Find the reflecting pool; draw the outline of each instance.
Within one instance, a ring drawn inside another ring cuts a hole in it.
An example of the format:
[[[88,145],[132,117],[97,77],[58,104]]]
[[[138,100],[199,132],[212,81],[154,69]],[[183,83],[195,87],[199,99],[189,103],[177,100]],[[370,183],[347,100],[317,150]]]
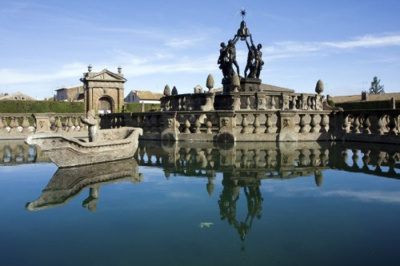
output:
[[[400,258],[397,246],[400,241],[400,155],[398,147],[355,143],[239,143],[229,146],[220,146],[210,143],[175,143],[141,142],[135,158],[99,165],[59,169],[40,151],[17,141],[0,141],[0,247],[0,265],[308,265],[398,265]]]

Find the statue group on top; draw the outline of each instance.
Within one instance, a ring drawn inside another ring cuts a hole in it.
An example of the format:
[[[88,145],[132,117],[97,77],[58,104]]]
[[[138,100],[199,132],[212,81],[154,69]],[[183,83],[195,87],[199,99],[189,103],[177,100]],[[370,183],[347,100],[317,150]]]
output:
[[[235,72],[233,66],[235,66],[238,76],[240,76],[239,66],[236,59],[236,49],[235,45],[239,39],[246,42],[248,48],[248,52],[247,63],[244,72],[244,78],[254,78],[259,79],[261,70],[264,63],[262,59],[262,53],[261,51],[262,45],[258,43],[257,48],[254,44],[252,36],[249,31],[244,20],[242,20],[240,27],[237,32],[233,39],[229,40],[227,46],[223,41],[221,44],[220,55],[218,61],[219,67],[222,71],[224,79],[228,79],[232,77]],[[250,38],[250,45],[247,39]]]

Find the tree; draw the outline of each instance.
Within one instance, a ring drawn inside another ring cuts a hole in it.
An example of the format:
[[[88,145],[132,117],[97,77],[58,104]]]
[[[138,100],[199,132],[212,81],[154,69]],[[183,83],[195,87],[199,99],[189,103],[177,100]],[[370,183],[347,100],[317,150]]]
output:
[[[379,79],[375,76],[372,81],[371,84],[369,91],[369,94],[381,94],[385,93],[384,90],[384,86],[382,85],[380,85],[380,79]]]

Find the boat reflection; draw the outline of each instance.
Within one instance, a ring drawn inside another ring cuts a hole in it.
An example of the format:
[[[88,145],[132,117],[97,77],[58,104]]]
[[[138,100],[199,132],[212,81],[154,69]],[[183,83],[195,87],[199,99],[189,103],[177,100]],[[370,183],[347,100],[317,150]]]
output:
[[[138,173],[138,166],[135,158],[106,163],[83,166],[68,168],[59,168],[53,176],[42,193],[39,198],[26,204],[26,210],[33,211],[42,210],[56,207],[64,205],[87,188],[89,188],[89,196],[84,200],[82,205],[92,211],[96,211],[96,206],[99,196],[99,191],[102,186],[118,182],[129,181],[136,184],[141,182],[143,178],[142,174]]]

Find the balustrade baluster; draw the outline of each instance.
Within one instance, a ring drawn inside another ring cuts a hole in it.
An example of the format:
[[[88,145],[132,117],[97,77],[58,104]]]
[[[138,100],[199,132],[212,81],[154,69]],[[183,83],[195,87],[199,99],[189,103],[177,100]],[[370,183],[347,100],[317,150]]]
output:
[[[79,120],[79,117],[75,116],[74,119],[74,131],[80,131],[79,122],[80,118]]]
[[[3,132],[5,127],[5,123],[2,121],[4,121],[4,117],[0,117],[0,133],[2,133]]]
[[[207,134],[212,134],[212,122],[209,120],[207,120],[206,124],[207,130]]]
[[[385,126],[386,126],[383,120],[385,119],[385,115],[380,115],[378,118],[378,131],[380,135],[383,135],[385,131]]]
[[[371,124],[369,115],[367,115],[364,117],[363,126],[363,133],[366,134],[371,134],[371,128],[370,130]]]
[[[370,157],[370,153],[371,151],[369,150],[367,151],[365,151],[363,156],[362,159],[363,165],[362,169],[365,171],[369,171],[369,167],[368,165],[371,159]]]
[[[276,108],[275,97],[273,96],[271,96],[271,110],[275,110]]]
[[[301,133],[305,133],[306,132],[305,125],[306,125],[305,120],[305,114],[299,114],[300,118],[300,120],[299,124],[300,128],[299,132]]]
[[[395,117],[393,115],[389,115],[389,121],[388,125],[389,129],[389,133],[393,135],[397,135],[396,125],[395,121]]]
[[[354,149],[352,150],[353,154],[352,158],[353,162],[352,168],[359,169],[358,162],[359,159],[358,150]]]
[[[247,118],[247,114],[242,114],[242,122],[241,124],[242,128],[241,133],[246,133],[246,130],[248,125]]]
[[[246,99],[245,106],[246,104],[245,109],[251,109],[250,104],[250,96],[247,96]]]
[[[196,116],[195,119],[196,119],[194,125],[195,129],[195,133],[197,134],[201,133],[201,129],[200,131],[201,125],[200,120],[200,116]]]
[[[361,133],[360,132],[360,120],[359,122],[360,117],[359,115],[355,115],[353,121],[353,132],[357,134]]]
[[[19,126],[17,117],[12,117],[10,121],[9,128],[10,126],[10,134],[13,134],[18,133],[18,128]]]
[[[29,133],[29,125],[30,127],[29,121],[27,116],[23,116],[22,125],[22,133]]]
[[[188,134],[191,133],[190,128],[191,124],[188,117],[187,119],[186,117],[184,125],[185,129],[184,133]]]
[[[68,132],[73,131],[73,126],[74,126],[72,121],[72,117],[70,115],[67,119],[67,121],[68,131],[67,129]]]
[[[345,116],[343,122],[343,131],[344,129],[345,133],[349,133],[350,132],[349,121],[348,123],[349,116]]]
[[[326,121],[328,117],[327,115],[323,114],[321,115],[320,128],[321,126],[320,132],[324,132],[323,133],[327,132],[326,126],[328,125],[328,122]]]
[[[254,121],[253,126],[254,128],[253,133],[258,133],[258,130],[260,126],[259,118],[259,114],[254,114]]]
[[[310,128],[311,126],[310,132],[313,133],[317,132],[316,129],[316,124],[314,114],[310,114],[311,119],[310,124]]]
[[[265,114],[266,119],[265,124],[266,130],[265,128],[265,133],[269,133],[271,132],[271,128],[272,124],[270,120],[271,120],[271,114]]]
[[[61,121],[61,117],[59,116],[57,117],[56,118],[55,127],[55,131],[58,132],[64,131],[63,130]]]

